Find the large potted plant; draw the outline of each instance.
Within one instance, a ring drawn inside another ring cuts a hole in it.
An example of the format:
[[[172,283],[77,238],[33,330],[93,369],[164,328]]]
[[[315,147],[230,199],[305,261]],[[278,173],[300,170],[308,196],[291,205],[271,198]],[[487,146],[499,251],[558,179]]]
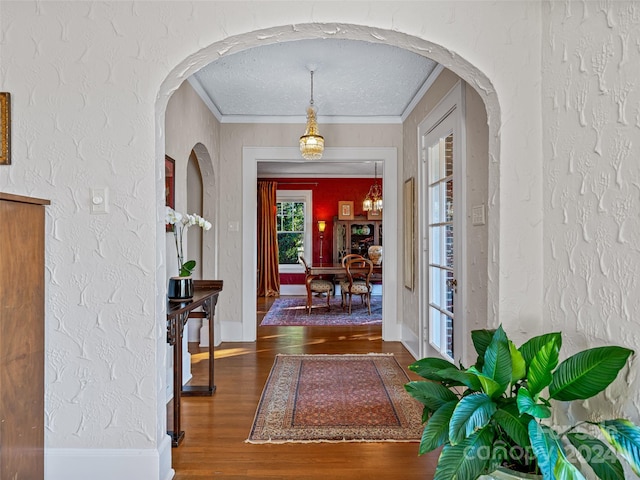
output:
[[[640,428],[625,419],[601,420],[587,420],[564,426],[551,425],[552,410],[557,404],[551,401],[568,402],[589,399],[609,387],[634,351],[622,347],[608,346],[589,349],[558,362],[562,341],[560,332],[536,336],[517,348],[501,327],[495,330],[477,330],[470,333],[478,356],[475,365],[468,368],[460,367],[440,358],[423,358],[408,367],[426,380],[406,383],[405,389],[424,405],[423,419],[426,423],[419,448],[420,455],[442,447],[435,474],[435,480],[490,478],[521,478],[568,479],[584,479],[583,471],[590,470],[600,479],[625,479],[619,456],[626,460],[636,474],[640,475]]]

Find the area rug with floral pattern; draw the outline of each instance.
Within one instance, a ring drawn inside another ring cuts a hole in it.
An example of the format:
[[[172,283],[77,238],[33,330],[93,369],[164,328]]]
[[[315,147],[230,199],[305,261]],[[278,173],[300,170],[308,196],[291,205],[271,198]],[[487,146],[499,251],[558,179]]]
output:
[[[326,299],[314,297],[311,311],[308,315],[306,308],[306,297],[283,297],[277,298],[261,322],[260,326],[329,326],[352,325],[371,325],[382,324],[382,296],[373,295],[371,302],[371,314],[369,315],[367,307],[361,301],[360,297],[354,297],[352,304],[352,310],[351,314],[340,306],[341,301],[340,296],[330,298],[330,310],[327,310]]]
[[[404,386],[410,379],[392,354],[349,354],[345,355],[277,355],[259,402],[247,443],[370,442],[419,442],[422,434],[422,405],[405,391]]]

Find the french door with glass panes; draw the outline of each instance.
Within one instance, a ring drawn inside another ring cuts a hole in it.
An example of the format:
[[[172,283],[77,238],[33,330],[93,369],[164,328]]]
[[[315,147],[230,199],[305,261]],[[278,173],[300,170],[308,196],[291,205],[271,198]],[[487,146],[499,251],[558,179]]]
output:
[[[421,136],[422,168],[421,194],[422,206],[421,232],[423,244],[422,257],[423,274],[421,283],[422,347],[424,355],[433,355],[434,351],[450,361],[461,358],[456,339],[456,313],[460,311],[460,302],[458,296],[458,286],[460,282],[459,255],[458,245],[461,239],[460,224],[461,213],[458,208],[461,189],[459,168],[460,158],[457,151],[460,147],[459,135],[458,131],[460,108],[452,108],[444,117],[437,120],[434,125]]]

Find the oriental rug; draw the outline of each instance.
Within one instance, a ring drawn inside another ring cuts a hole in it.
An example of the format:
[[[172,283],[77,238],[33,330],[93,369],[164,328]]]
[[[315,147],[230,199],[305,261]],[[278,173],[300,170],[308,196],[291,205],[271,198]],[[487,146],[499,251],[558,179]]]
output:
[[[392,354],[349,355],[277,355],[261,397],[247,443],[371,442],[419,442],[422,435],[422,405],[408,394],[403,387],[409,379]]]
[[[368,310],[359,297],[354,297],[352,304],[352,312],[350,316],[347,310],[343,310],[340,304],[341,300],[340,296],[330,299],[331,311],[327,310],[325,298],[318,298],[314,296],[311,313],[307,315],[306,306],[306,297],[285,297],[277,298],[261,322],[260,326],[325,326],[382,325],[382,296],[373,295],[371,302],[371,315],[368,314]]]

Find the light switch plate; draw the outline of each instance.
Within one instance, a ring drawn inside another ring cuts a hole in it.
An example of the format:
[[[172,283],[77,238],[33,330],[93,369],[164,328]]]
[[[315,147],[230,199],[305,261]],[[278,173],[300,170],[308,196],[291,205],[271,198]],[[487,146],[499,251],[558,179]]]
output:
[[[480,205],[476,205],[472,207],[472,225],[474,226],[485,225],[486,221],[485,216],[485,208],[484,203]]]
[[[99,188],[93,188],[91,191],[90,204],[90,208],[91,214],[104,214],[108,213],[109,209],[108,194],[108,188],[104,187]]]

